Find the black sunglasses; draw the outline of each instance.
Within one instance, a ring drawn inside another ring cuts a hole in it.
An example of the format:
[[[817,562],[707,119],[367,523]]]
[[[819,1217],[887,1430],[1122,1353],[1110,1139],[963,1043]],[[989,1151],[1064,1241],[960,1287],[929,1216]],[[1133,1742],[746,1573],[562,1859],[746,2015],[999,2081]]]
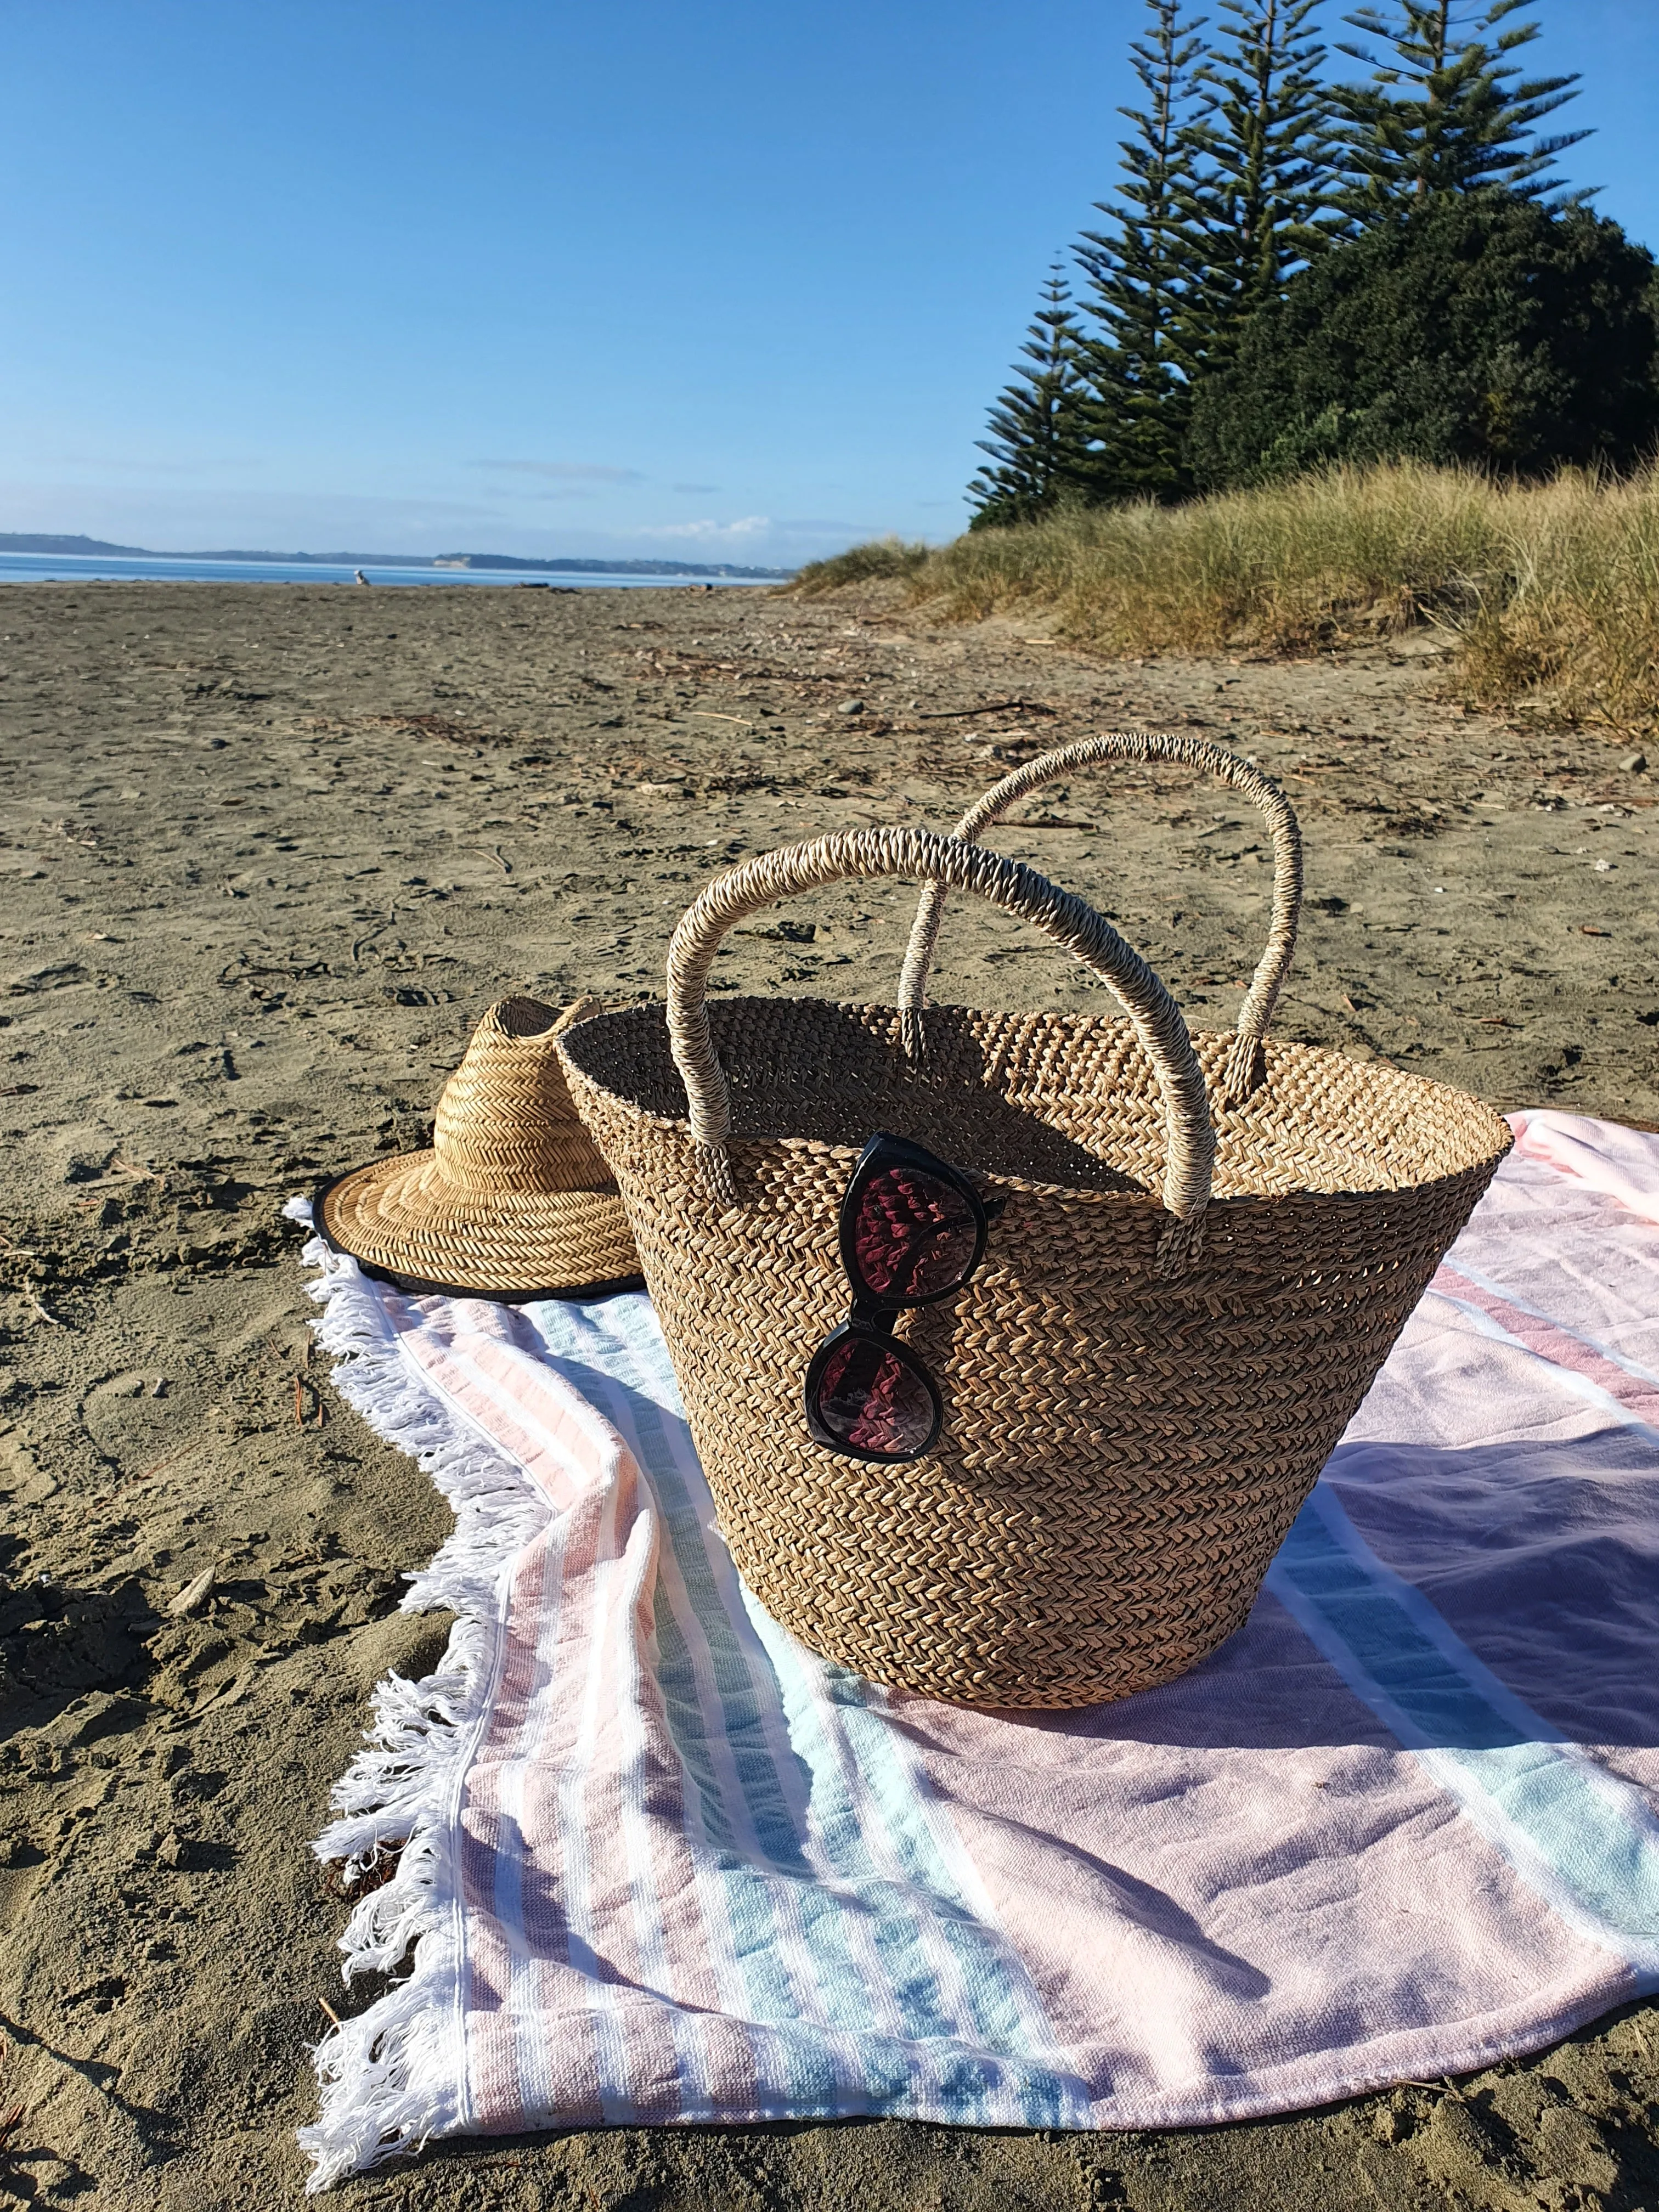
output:
[[[879,1131],[867,1142],[839,1208],[839,1255],[854,1293],[851,1315],[816,1352],[805,1378],[805,1417],[812,1440],[826,1449],[860,1460],[890,1463],[918,1459],[932,1449],[942,1426],[943,1407],[934,1380],[915,1352],[891,1334],[898,1312],[945,1299],[966,1285],[983,1255],[989,1222],[1003,1210],[1001,1199],[986,1204],[963,1175],[915,1142]]]

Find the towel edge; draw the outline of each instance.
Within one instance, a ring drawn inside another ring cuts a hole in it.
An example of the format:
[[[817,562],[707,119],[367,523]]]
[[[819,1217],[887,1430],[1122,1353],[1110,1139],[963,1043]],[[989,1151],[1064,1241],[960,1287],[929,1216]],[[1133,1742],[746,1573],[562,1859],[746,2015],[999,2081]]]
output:
[[[333,1386],[380,1437],[416,1461],[455,1513],[455,1528],[425,1570],[410,1577],[404,1612],[450,1611],[455,1620],[437,1669],[417,1682],[391,1673],[377,1686],[362,1745],[331,1794],[336,1815],[312,1845],[319,1860],[345,1862],[348,1885],[371,1873],[389,1845],[400,1846],[392,1875],[360,1899],[339,1941],[346,1983],[362,1972],[391,1972],[410,1959],[410,1972],[362,2013],[341,2021],[312,2051],[320,2087],[318,2118],[296,2134],[313,2166],[307,2194],[467,2127],[469,2102],[460,1997],[465,1961],[460,1911],[459,1808],[476,1741],[492,1709],[502,1645],[505,1589],[512,1561],[550,1518],[550,1503],[508,1457],[447,1406],[429,1379],[405,1357],[380,1287],[313,1235],[300,1256],[321,1276],[307,1287],[324,1311],[312,1325],[319,1346],[334,1357]],[[283,1209],[287,1218],[310,1226],[310,1201],[295,1197]]]

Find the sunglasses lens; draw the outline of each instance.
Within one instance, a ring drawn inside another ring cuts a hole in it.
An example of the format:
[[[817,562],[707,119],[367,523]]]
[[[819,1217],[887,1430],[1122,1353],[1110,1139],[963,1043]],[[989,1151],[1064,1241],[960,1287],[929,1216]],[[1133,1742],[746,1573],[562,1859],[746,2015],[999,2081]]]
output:
[[[938,1412],[923,1377],[884,1341],[852,1335],[832,1351],[816,1384],[812,1410],[826,1435],[858,1451],[893,1457],[915,1456],[925,1448],[934,1427]]]
[[[871,1177],[861,1190],[853,1230],[853,1246],[863,1288],[877,1297],[901,1302],[937,1296],[959,1285],[972,1269],[977,1238],[976,1223],[965,1198],[948,1183],[919,1169],[888,1168]]]

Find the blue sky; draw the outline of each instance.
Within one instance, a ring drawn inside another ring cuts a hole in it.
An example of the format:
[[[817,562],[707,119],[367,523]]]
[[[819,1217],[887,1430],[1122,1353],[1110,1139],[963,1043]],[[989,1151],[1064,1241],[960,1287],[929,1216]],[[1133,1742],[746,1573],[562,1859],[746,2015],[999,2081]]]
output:
[[[957,531],[987,403],[1006,376],[1047,263],[1110,186],[1140,0],[838,0],[834,8],[689,0],[6,0],[0,115],[0,529],[73,531],[153,546],[655,556],[787,564],[885,530],[939,539]],[[1568,117],[1598,134],[1566,157],[1574,182],[1601,184],[1601,208],[1659,245],[1659,182],[1644,149],[1659,75],[1657,0],[1540,0],[1542,64],[1585,75]]]

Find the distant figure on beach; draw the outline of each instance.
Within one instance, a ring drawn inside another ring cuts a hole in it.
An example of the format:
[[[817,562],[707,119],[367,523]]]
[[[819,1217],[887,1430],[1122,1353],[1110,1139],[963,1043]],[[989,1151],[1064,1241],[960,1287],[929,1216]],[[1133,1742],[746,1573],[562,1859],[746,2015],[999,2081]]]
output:
[[[370,580],[361,568],[356,568],[354,572],[355,580],[356,583],[366,586],[370,585]]]

